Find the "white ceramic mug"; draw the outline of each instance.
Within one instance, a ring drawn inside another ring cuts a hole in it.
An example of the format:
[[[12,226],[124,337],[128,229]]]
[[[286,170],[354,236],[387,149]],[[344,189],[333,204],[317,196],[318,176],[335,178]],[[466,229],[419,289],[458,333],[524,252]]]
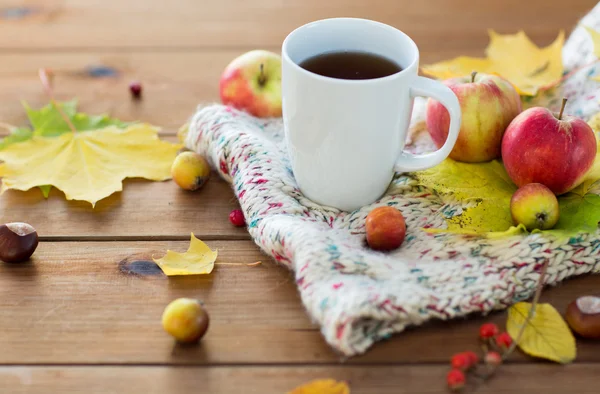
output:
[[[332,18],[313,22],[298,28],[287,36],[282,47],[282,73],[283,117],[287,145],[290,153],[293,173],[300,189],[305,196],[318,203],[343,210],[350,211],[374,202],[385,193],[395,173],[425,169],[437,165],[449,155],[457,139],[461,121],[461,113],[458,99],[450,89],[441,83],[418,75],[419,63],[419,51],[413,40],[404,33],[388,25],[369,20],[353,18]],[[397,63],[403,70],[389,76],[374,79],[348,80],[325,77],[308,71],[298,66],[306,59],[316,55],[336,51],[361,51],[383,56]],[[449,135],[443,147],[432,153],[416,155],[403,151],[411,117],[415,96],[429,96],[441,102],[448,110],[450,118]]]

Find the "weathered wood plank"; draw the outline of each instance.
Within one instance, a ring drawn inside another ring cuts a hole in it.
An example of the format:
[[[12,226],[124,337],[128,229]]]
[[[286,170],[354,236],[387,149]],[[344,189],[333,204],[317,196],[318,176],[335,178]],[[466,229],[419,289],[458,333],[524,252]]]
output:
[[[309,366],[265,367],[181,367],[177,368],[159,367],[0,367],[0,389],[3,393],[20,394],[74,393],[101,394],[160,394],[164,393],[193,394],[199,393],[222,394],[240,393],[283,394],[314,379],[330,378],[349,382],[352,394],[417,394],[448,393],[445,381],[448,366],[415,366],[390,367],[372,366],[315,367]],[[547,365],[504,365],[493,379],[478,386],[473,392],[484,394],[498,393],[527,394],[535,393],[554,394],[574,393],[581,394],[597,394],[597,364],[590,364],[563,366]]]
[[[67,363],[170,364],[198,365],[276,363],[336,363],[343,361],[324,341],[316,326],[312,324],[302,306],[293,277],[285,268],[276,266],[249,241],[207,241],[208,245],[219,250],[219,263],[252,263],[261,259],[265,264],[255,267],[218,264],[211,275],[167,278],[152,264],[137,263],[127,269],[120,268],[119,262],[130,255],[140,253],[161,257],[167,248],[185,252],[188,242],[41,242],[32,264],[12,265],[0,264],[0,333],[0,364],[63,364]],[[351,363],[400,364],[426,362],[446,362],[454,352],[478,349],[478,327],[482,322],[493,321],[503,325],[505,313],[497,313],[487,318],[475,318],[443,323],[439,322],[405,332],[377,345],[365,355],[346,361]],[[185,296],[203,299],[210,313],[211,323],[210,330],[198,347],[177,347],[160,326],[160,317],[165,306],[175,298]],[[600,282],[600,276],[590,276],[566,282],[558,288],[548,290],[542,298],[563,311],[570,300],[578,295],[596,292]],[[600,362],[600,342],[579,341],[578,362]],[[516,353],[511,360],[517,362],[531,361]]]
[[[165,133],[173,133],[188,120],[198,105],[219,101],[218,87],[220,74],[226,65],[244,50],[213,50],[189,53],[171,52],[148,53],[110,52],[54,53],[0,53],[0,122],[18,125],[26,125],[25,112],[21,102],[25,100],[32,108],[38,108],[48,103],[48,99],[38,78],[38,68],[53,69],[55,93],[58,100],[78,99],[80,110],[92,114],[106,113],[126,121],[140,120],[161,127]],[[143,88],[143,100],[132,100],[128,86],[131,80],[140,80]]]
[[[572,0],[567,4],[558,1],[534,0],[525,2],[518,0],[471,1],[467,0],[431,0],[423,1],[401,0],[332,0],[325,2],[318,0],[258,1],[226,0],[215,2],[191,0],[173,0],[168,2],[107,0],[103,1],[73,0],[35,0],[25,4],[9,3],[0,7],[0,23],[2,30],[0,37],[0,49],[28,49],[70,48],[80,50],[99,48],[163,47],[167,49],[197,47],[278,47],[289,32],[298,26],[317,19],[344,16],[370,18],[394,25],[412,35],[425,52],[454,51],[479,52],[486,41],[485,32],[489,27],[505,32],[525,29],[534,39],[545,41],[556,35],[558,28],[570,29],[579,18],[596,4],[595,0]]]

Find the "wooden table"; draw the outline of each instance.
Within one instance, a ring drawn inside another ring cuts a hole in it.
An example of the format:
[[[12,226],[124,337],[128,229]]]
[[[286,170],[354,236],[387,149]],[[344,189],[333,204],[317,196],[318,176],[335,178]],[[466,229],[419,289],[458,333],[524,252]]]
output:
[[[38,191],[6,193],[0,197],[1,222],[24,221],[34,225],[43,239],[31,263],[16,266],[0,264],[0,393],[162,393],[284,393],[302,383],[321,376],[350,380],[353,393],[387,394],[444,392],[449,358],[454,352],[477,349],[477,330],[482,321],[504,322],[505,314],[430,325],[403,333],[377,345],[364,356],[343,360],[328,347],[303,310],[292,275],[260,252],[243,229],[233,228],[226,218],[237,203],[228,185],[215,176],[201,192],[191,193],[180,190],[173,182],[126,181],[125,190],[99,203],[94,210],[86,203],[65,201],[62,194],[54,190],[47,201]],[[48,103],[35,73],[39,67],[53,68],[58,99],[79,98],[81,109],[89,113],[107,112],[124,120],[143,120],[163,127],[164,137],[171,140],[198,103],[218,100],[218,78],[224,66],[238,54],[257,47],[278,51],[285,34],[305,22],[331,16],[356,16],[375,19],[397,26],[412,36],[420,46],[424,64],[462,54],[481,55],[488,40],[485,29],[492,28],[505,34],[522,29],[539,45],[548,45],[562,28],[568,33],[579,18],[595,5],[595,0],[422,0],[217,0],[99,0],[3,0],[0,4],[0,121],[17,125],[26,123],[20,99],[35,107]],[[598,393],[600,363],[600,344],[579,340],[578,360],[569,367],[534,361],[517,352],[493,380],[477,389],[482,393]],[[167,278],[151,266],[132,266],[122,262],[128,255],[186,249],[191,231],[210,245],[220,249],[220,261],[246,263],[265,261],[259,267],[219,266],[208,276]],[[211,314],[211,328],[199,347],[180,347],[161,329],[160,316],[165,306],[176,297],[203,298]],[[599,277],[588,276],[571,280],[545,292],[542,298],[562,311],[575,296],[598,291]],[[131,101],[127,85],[132,78],[143,81],[143,101]]]

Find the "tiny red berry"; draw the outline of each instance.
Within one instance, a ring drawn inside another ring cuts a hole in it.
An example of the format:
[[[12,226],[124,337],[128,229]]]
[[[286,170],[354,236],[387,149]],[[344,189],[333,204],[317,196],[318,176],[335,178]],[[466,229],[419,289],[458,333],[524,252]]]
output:
[[[245,226],[245,219],[243,213],[240,209],[236,209],[230,212],[229,219],[232,224],[237,227],[241,227]]]
[[[489,351],[485,356],[485,363],[489,365],[493,365],[496,366],[501,364],[502,363],[502,359],[501,355],[497,352],[493,351]]]
[[[464,371],[468,370],[471,366],[471,360],[469,355],[465,353],[458,353],[454,355],[453,355],[451,359],[451,364],[452,368]]]
[[[501,349],[505,349],[509,348],[512,344],[512,339],[508,333],[506,332],[502,332],[504,333],[499,334],[495,339],[497,346]]]
[[[463,353],[469,358],[470,365],[471,367],[475,365],[479,362],[479,358],[475,352],[471,351],[467,351]]]
[[[483,339],[489,339],[494,337],[499,334],[499,330],[496,324],[492,323],[486,323],[480,326],[480,338]]]
[[[460,391],[464,387],[466,380],[465,374],[462,371],[456,369],[450,370],[447,375],[447,383],[450,390],[455,391]]]
[[[139,99],[141,96],[142,90],[142,86],[140,82],[134,81],[130,83],[129,88],[130,91],[133,98]]]

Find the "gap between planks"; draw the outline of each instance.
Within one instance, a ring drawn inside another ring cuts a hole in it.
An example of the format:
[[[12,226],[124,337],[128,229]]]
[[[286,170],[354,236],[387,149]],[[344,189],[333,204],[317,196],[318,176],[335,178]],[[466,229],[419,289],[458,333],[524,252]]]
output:
[[[143,242],[180,241],[190,241],[190,235],[180,236],[176,235],[156,236],[93,236],[39,236],[39,241],[42,242]],[[245,241],[252,240],[249,234],[247,233],[244,235],[233,234],[227,235],[202,235],[202,241]]]

